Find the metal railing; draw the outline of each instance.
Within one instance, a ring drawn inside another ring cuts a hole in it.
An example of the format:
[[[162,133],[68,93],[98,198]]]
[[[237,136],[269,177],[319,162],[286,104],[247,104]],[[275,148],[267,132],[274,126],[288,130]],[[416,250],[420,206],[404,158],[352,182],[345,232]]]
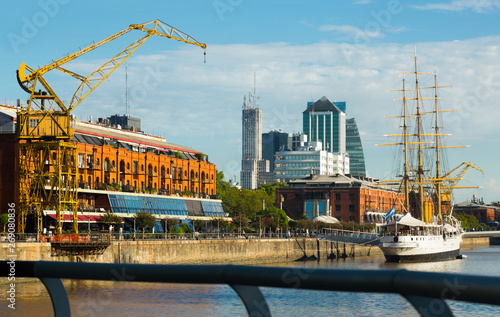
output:
[[[79,279],[108,281],[178,283],[195,284],[226,284],[233,288],[244,304],[249,316],[272,316],[268,304],[258,286],[269,287],[350,292],[401,294],[423,316],[454,316],[445,300],[453,300],[485,304],[500,305],[500,277],[477,276],[456,274],[409,271],[403,270],[347,270],[268,267],[225,265],[159,265],[137,264],[113,264],[31,261],[22,261],[16,262],[0,261],[0,276],[6,277],[14,271],[16,277],[32,277],[39,278],[47,289],[52,301],[55,316],[70,316],[71,312],[67,294],[60,279]]]
[[[368,232],[353,231],[347,230],[335,229],[331,229],[325,228],[322,234],[320,234],[318,238],[322,240],[349,243],[367,245],[378,245],[379,239],[380,238],[379,234]]]
[[[89,234],[84,231],[76,235],[83,239],[97,240],[110,241],[151,241],[174,240],[225,240],[248,239],[276,239],[299,238],[316,238],[317,234],[293,233],[289,235],[283,232],[277,233],[241,233],[235,232],[227,233],[223,232],[199,233],[143,233],[138,231],[135,233],[108,233],[104,232],[98,233],[92,232]],[[22,234],[18,233],[14,234],[0,233],[0,244],[12,242],[20,243],[25,242],[50,242],[54,235],[39,236],[34,233],[30,233]],[[10,241],[13,236],[15,241]],[[62,234],[64,236],[69,234]]]

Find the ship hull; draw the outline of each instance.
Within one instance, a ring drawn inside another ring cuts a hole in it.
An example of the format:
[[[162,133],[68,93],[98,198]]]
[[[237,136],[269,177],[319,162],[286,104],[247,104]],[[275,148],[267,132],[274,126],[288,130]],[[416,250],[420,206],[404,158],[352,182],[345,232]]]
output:
[[[460,254],[460,249],[454,249],[456,250],[447,251],[432,253],[426,253],[409,255],[387,254],[383,253],[387,262],[399,262],[403,263],[408,262],[425,262],[440,261],[451,260],[456,259]]]
[[[440,261],[456,259],[460,254],[460,244],[462,240],[461,235],[457,235],[446,239],[439,235],[430,235],[428,236],[398,236],[400,237],[386,236],[381,238],[379,246],[382,251],[383,252],[387,262],[421,262]]]

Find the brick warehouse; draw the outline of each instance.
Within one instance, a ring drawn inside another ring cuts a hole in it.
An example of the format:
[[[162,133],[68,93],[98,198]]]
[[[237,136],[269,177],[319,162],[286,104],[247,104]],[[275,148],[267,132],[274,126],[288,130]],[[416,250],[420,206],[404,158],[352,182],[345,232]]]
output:
[[[148,209],[153,213],[157,213],[159,219],[173,217],[181,219],[189,218],[206,220],[213,216],[224,217],[221,202],[214,199],[216,194],[216,166],[208,161],[208,156],[187,147],[166,142],[163,138],[101,124],[75,121],[74,125],[75,135],[72,141],[77,147],[75,159],[78,167],[78,215],[88,215],[79,220],[83,222],[96,222],[104,211],[119,213],[124,218],[132,218],[134,211]],[[15,133],[16,107],[0,106],[0,163],[2,167],[0,175],[0,195],[1,213],[7,212],[7,203],[19,203],[18,163],[18,146],[19,142]],[[51,171],[56,163],[54,155],[50,155],[44,164],[47,171]],[[44,211],[44,222],[51,224],[55,216],[48,211]],[[140,208],[133,208],[132,202],[133,198],[140,200]],[[71,223],[71,215],[65,213],[64,222]]]
[[[365,221],[364,216],[366,212],[378,212],[385,213],[395,206],[397,211],[403,211],[399,201],[404,201],[404,195],[393,191],[386,187],[378,185],[371,179],[360,177],[355,177],[340,175],[331,176],[317,175],[313,175],[306,178],[290,182],[289,187],[279,188],[276,191],[276,200],[282,207],[290,218],[296,219],[304,214],[310,219],[323,215],[335,217],[344,222],[352,222],[361,223]]]

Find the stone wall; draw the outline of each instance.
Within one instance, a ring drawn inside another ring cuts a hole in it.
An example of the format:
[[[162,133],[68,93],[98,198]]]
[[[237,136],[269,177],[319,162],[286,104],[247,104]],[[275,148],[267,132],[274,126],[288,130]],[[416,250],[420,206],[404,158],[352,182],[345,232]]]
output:
[[[314,259],[318,257],[322,260],[329,258],[346,257],[357,257],[383,254],[378,247],[344,245],[345,244],[301,238],[297,239],[256,239],[224,240],[204,240],[130,241],[114,241],[102,255],[80,255],[51,257],[51,243],[16,243],[16,261],[76,261],[110,263],[177,264],[250,264],[293,261],[303,258]],[[461,246],[467,248],[480,246],[486,246],[490,243],[488,238],[466,238]],[[7,243],[1,243],[0,248],[0,260],[8,260]]]
[[[223,240],[178,240],[156,241],[114,241],[102,255],[81,255],[52,257],[50,243],[16,243],[16,260],[35,261],[76,261],[110,263],[140,263],[163,264],[248,264],[293,261],[303,258],[313,259],[318,256],[322,259],[346,256],[365,256],[369,254],[382,254],[377,247],[363,247],[357,246],[353,249],[350,245],[346,246],[329,242],[301,238],[297,239],[255,239]],[[0,250],[0,259],[7,260],[7,244],[2,244]]]

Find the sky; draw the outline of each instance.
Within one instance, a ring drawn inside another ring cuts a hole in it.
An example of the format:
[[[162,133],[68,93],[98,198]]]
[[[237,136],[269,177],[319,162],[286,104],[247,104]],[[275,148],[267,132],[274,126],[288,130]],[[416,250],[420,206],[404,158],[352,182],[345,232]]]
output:
[[[412,69],[416,51],[420,72],[437,72],[439,85],[452,86],[440,90],[439,97],[443,108],[460,110],[443,119],[443,131],[449,134],[447,144],[470,146],[449,151],[447,157],[450,169],[464,162],[474,162],[484,173],[471,169],[459,185],[480,188],[455,190],[455,202],[470,201],[473,195],[487,202],[500,201],[500,163],[499,159],[500,119],[500,0],[377,1],[373,0],[342,1],[320,0],[304,1],[222,0],[160,1],[131,1],[21,0],[4,3],[0,16],[0,104],[14,105],[17,99],[25,100],[29,97],[17,84],[15,73],[21,63],[37,68],[119,32],[131,25],[158,19],[206,44],[206,64],[200,47],[160,37],[151,38],[127,60],[127,72],[123,66],[118,69],[72,112],[81,120],[125,113],[126,91],[130,107],[129,114],[141,118],[144,132],[165,137],[168,142],[184,145],[207,154],[227,178],[239,178],[241,159],[241,109],[244,96],[255,89],[262,112],[262,131],[279,130],[291,133],[302,130],[302,114],[308,103],[325,96],[332,101],[347,101],[346,117],[355,118],[361,135],[368,175],[379,179],[393,179],[395,149],[376,145],[393,141],[383,135],[397,132],[398,122],[385,116],[399,115],[401,104],[397,90],[401,89],[403,73]],[[68,69],[87,76],[141,36],[142,32],[135,30],[65,65]],[[54,71],[44,76],[64,102],[69,102],[78,85],[72,78]]]

